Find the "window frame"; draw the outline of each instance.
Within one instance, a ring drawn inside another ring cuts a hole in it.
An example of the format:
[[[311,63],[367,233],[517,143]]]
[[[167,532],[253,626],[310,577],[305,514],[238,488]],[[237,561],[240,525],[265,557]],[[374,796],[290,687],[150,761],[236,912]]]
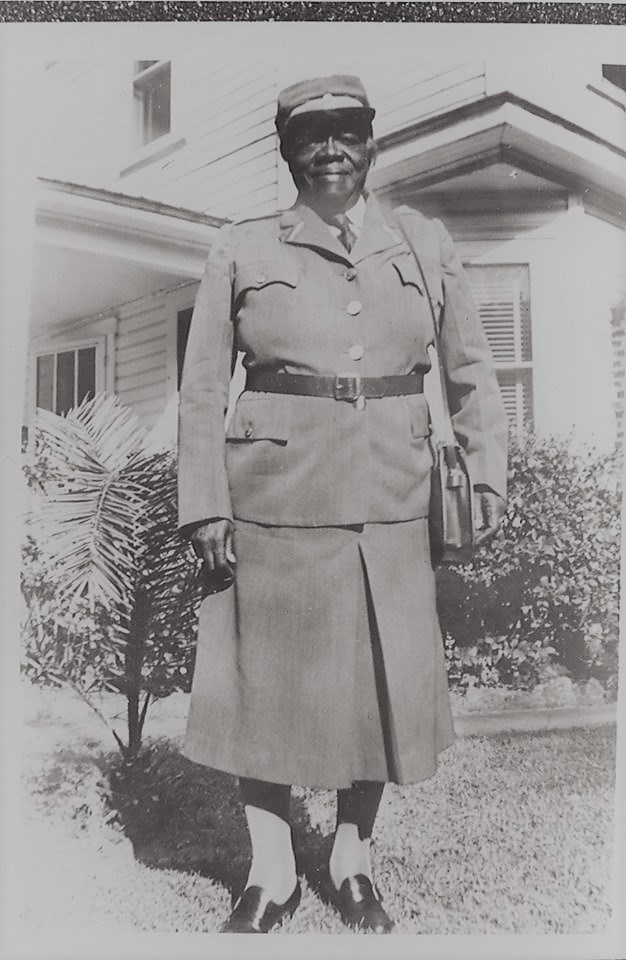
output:
[[[44,409],[57,414],[60,388],[59,381],[59,358],[65,354],[73,355],[73,382],[71,391],[72,397],[72,402],[67,410],[79,405],[81,401],[79,390],[79,354],[86,350],[93,351],[93,389],[89,391],[94,395],[97,391],[98,371],[98,342],[90,342],[79,346],[70,346],[48,351],[38,352],[35,357],[35,395],[36,409]],[[52,407],[42,407],[37,396],[39,384],[39,365],[40,361],[47,358],[52,358]],[[60,413],[68,412],[64,410]]]
[[[135,61],[132,84],[133,92],[134,128],[134,136],[135,146],[139,149],[150,147],[172,133],[172,60],[156,60],[154,61]],[[167,72],[168,83],[168,129],[147,139],[145,135],[146,121],[145,111],[146,107],[146,94],[150,92],[159,81],[160,75]],[[141,63],[148,63],[148,67],[140,68]]]
[[[114,340],[117,327],[117,317],[109,317],[82,329],[73,328],[41,333],[31,341],[28,358],[27,385],[23,422],[29,433],[34,421],[37,409],[37,361],[39,357],[92,347],[96,347],[95,364],[95,385],[96,393],[105,391],[111,395],[114,391]]]
[[[169,64],[170,76],[170,131],[146,143],[142,143],[140,133],[140,122],[135,95],[135,84],[137,77],[137,65],[144,61],[133,61],[128,73],[131,90],[130,105],[127,118],[128,153],[119,172],[119,179],[132,175],[148,165],[171,155],[186,145],[187,141],[177,128],[177,106],[179,96],[176,91],[176,76],[174,60],[158,60],[139,74],[141,76]]]

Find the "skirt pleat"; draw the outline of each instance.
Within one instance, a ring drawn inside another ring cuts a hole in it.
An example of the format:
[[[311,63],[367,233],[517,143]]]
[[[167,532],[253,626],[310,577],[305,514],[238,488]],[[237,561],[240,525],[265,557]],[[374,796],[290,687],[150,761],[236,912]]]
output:
[[[204,599],[200,608],[198,646],[183,754],[191,760],[238,775],[274,782],[342,789],[359,779],[408,783],[425,779],[435,772],[438,753],[454,741],[443,648],[436,612],[434,575],[430,562],[427,520],[420,519],[396,523],[320,528],[270,527],[236,520],[235,545],[238,560],[235,586]]]

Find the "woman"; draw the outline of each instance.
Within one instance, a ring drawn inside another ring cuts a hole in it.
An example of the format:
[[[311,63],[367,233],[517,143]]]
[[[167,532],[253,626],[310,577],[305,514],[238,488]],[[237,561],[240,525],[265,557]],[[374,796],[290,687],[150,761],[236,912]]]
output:
[[[252,862],[244,890],[222,930],[232,932],[265,932],[296,908],[300,897],[289,822],[289,784],[337,788],[337,826],[329,863],[329,880],[335,903],[346,924],[384,934],[393,928],[373,881],[369,846],[384,782],[412,783],[434,774],[437,754],[453,741],[453,733],[428,536],[431,458],[429,413],[422,386],[434,333],[429,294],[439,315],[438,345],[446,374],[454,431],[465,449],[474,481],[480,541],[494,534],[505,507],[506,419],[488,348],[452,244],[442,225],[406,208],[385,212],[364,186],[375,153],[371,124],[374,114],[359,78],[333,75],[292,85],[279,95],[276,121],[283,154],[299,191],[296,205],[285,213],[222,228],[210,254],[193,315],[181,392],[179,448],[180,528],[190,536],[212,579],[226,588],[203,599],[200,615],[198,651],[184,753],[192,760],[238,775],[251,840]],[[232,356],[243,351],[248,383],[223,436]],[[420,256],[428,291],[404,235]]]

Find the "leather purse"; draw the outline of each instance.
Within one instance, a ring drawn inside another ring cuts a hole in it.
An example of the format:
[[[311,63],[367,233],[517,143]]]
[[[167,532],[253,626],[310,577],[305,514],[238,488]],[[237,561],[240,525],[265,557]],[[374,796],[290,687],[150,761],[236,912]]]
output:
[[[429,527],[432,565],[458,563],[466,563],[472,558],[474,547],[473,520],[473,490],[463,452],[459,446],[440,442],[435,447],[434,455],[435,459],[431,477],[431,494],[429,512]]]
[[[440,436],[431,442],[433,454],[433,465],[431,477],[431,494],[429,512],[429,526],[432,565],[466,563],[472,558],[474,547],[474,504],[473,487],[463,448],[456,442],[452,426],[446,384],[446,377],[438,347],[438,326],[432,301],[423,269],[416,251],[403,224],[398,216],[397,222],[415,260],[429,305],[433,324],[438,361],[436,373],[441,394],[441,407],[443,411],[443,421],[439,429]]]

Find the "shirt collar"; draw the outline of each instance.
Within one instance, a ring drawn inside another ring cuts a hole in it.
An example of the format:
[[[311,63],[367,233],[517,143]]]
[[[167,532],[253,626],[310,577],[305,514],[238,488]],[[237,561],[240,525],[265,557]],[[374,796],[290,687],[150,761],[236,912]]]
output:
[[[345,211],[345,214],[350,222],[356,229],[356,231],[360,233],[363,228],[366,206],[366,202],[364,196],[361,194],[356,202],[349,210]]]

